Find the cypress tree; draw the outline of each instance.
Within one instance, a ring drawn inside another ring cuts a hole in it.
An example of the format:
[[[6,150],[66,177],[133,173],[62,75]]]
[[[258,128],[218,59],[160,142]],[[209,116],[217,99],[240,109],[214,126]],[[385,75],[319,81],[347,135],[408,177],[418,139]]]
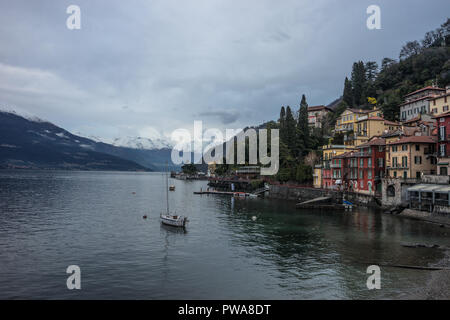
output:
[[[351,79],[353,91],[353,103],[356,107],[365,103],[364,87],[365,89],[366,80],[365,67],[363,61],[358,61],[360,62],[356,62],[353,64],[352,73],[352,79]]]
[[[286,109],[285,126],[285,133],[286,137],[285,141],[289,149],[295,147],[296,137],[296,125],[295,120],[292,113],[291,109],[288,105]]]
[[[345,78],[343,96],[343,100],[348,106],[352,106],[353,104],[353,92],[352,85],[349,79],[347,77]]]
[[[310,132],[308,122],[308,106],[305,95],[303,93],[300,105],[298,122],[297,123],[297,156],[302,154],[305,149],[309,147],[309,138]]]

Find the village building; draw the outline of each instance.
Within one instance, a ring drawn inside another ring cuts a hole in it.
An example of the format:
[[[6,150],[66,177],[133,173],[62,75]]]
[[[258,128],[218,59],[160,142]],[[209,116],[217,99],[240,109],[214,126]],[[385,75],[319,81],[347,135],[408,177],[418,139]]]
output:
[[[355,150],[355,148],[344,145],[327,145],[322,147],[323,152],[322,165],[322,188],[334,188],[336,185],[336,178],[333,178],[333,169],[335,169],[336,164],[332,163],[332,159],[345,153],[349,151]]]
[[[314,188],[322,188],[322,165],[320,164],[316,165],[315,164],[313,175],[313,184]]]
[[[408,137],[403,137],[396,141],[391,142],[386,145],[388,151],[386,155],[386,162],[387,176],[395,178],[418,178],[420,179],[423,174],[435,174],[437,161],[435,156],[436,142],[435,137],[429,136],[410,136]]]
[[[450,175],[450,112],[448,112],[440,115],[436,116],[437,124],[437,133],[438,137],[437,148],[437,155],[438,159],[437,164],[437,173],[440,175],[446,176]]]
[[[357,127],[355,141],[355,146],[358,146],[367,142],[374,136],[381,136],[384,132],[397,130],[402,127],[400,123],[399,123],[386,120],[381,117],[377,116],[361,116],[357,122]]]
[[[308,110],[308,123],[310,127],[318,128],[322,128],[322,124],[324,120],[328,114],[333,112],[334,111],[330,108],[322,105],[320,106],[314,106],[308,107],[307,112]]]
[[[340,182],[343,190],[348,191],[371,195],[376,195],[381,193],[381,179],[383,178],[385,170],[385,139],[377,137],[375,137],[368,142],[359,146],[357,152],[349,152],[337,157],[336,162],[340,164],[341,174],[342,179]]]
[[[434,97],[430,99],[430,106],[431,114],[435,116],[446,113],[450,111],[449,107],[450,103],[450,86],[447,86],[445,91],[439,96]]]
[[[404,97],[405,101],[400,106],[400,121],[407,121],[417,117],[421,114],[428,114],[432,113],[432,109],[430,99],[434,98],[441,95],[445,93],[445,89],[432,86],[428,86],[421,89],[415,91],[408,94]]]

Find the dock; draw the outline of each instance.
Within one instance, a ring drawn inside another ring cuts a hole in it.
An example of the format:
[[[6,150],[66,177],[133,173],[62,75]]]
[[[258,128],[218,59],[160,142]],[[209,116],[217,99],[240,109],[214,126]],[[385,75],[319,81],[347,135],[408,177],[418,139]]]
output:
[[[231,197],[234,193],[235,192],[222,191],[218,191],[212,190],[214,191],[202,191],[194,192],[195,195],[208,195],[212,194],[215,195],[231,195]]]
[[[296,208],[301,209],[325,209],[340,210],[344,210],[351,209],[352,205],[350,202],[346,201],[342,204],[333,203],[331,197],[317,197],[317,198],[300,203],[296,204]]]

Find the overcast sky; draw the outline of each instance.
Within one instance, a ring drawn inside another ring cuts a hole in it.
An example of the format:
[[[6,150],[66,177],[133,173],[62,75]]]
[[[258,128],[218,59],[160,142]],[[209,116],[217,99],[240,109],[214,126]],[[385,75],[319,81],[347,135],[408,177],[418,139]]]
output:
[[[50,121],[70,131],[108,138],[124,136],[168,136],[176,128],[192,128],[194,120],[203,120],[205,127],[239,128],[278,118],[281,105],[298,106],[302,93],[306,94],[309,105],[327,104],[342,94],[344,77],[350,74],[352,62],[360,59],[380,62],[383,57],[396,58],[405,41],[421,39],[426,31],[435,29],[446,20],[450,7],[448,0],[425,1],[409,0],[386,1],[370,0],[165,0],[147,1],[99,0],[10,1],[2,0],[0,6],[0,108],[26,112]],[[366,8],[372,4],[381,6],[381,30],[368,30],[366,26]],[[81,30],[70,30],[66,27],[67,7],[76,3],[81,9]]]

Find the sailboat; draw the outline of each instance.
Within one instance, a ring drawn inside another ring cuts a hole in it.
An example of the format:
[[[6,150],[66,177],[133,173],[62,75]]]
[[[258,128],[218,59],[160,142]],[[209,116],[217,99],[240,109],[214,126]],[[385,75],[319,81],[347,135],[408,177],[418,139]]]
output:
[[[168,194],[169,190],[168,184],[168,180],[167,169],[166,172],[166,183],[165,187],[166,191],[166,213],[161,213],[160,216],[161,222],[166,225],[177,227],[185,227],[188,221],[187,217],[183,216],[174,215],[170,214],[169,207],[169,198]]]

